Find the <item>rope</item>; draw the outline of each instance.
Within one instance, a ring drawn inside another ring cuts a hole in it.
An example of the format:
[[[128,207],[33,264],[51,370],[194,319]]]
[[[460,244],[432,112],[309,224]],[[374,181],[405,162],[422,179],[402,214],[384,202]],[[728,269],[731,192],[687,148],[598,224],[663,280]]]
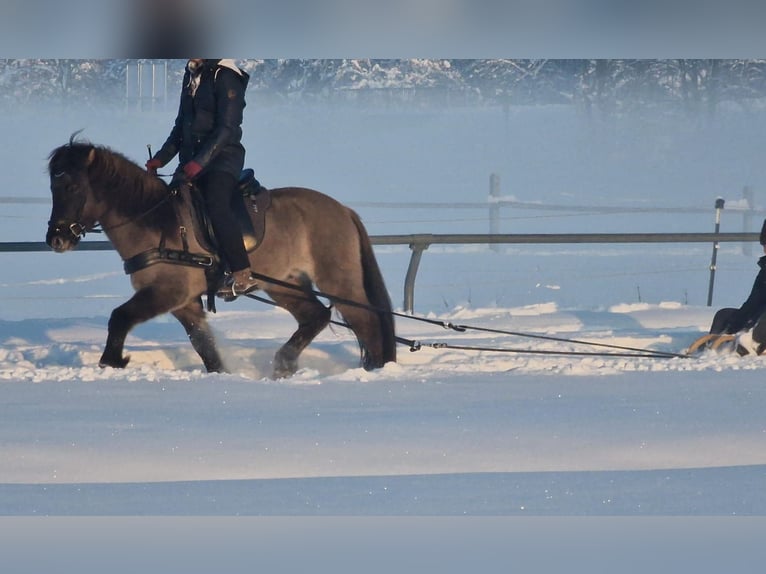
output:
[[[458,326],[464,331],[469,329],[478,331],[529,338],[586,345],[596,347],[643,353],[650,353],[654,356],[668,358],[688,358],[687,355],[663,351],[647,351],[641,348],[582,340],[519,332],[472,326]]]
[[[455,345],[444,343],[440,343],[422,344],[418,343],[418,347],[409,349],[413,352],[419,350],[421,346],[437,349],[445,349],[479,351],[500,352],[526,354],[555,355],[578,356],[619,357],[648,358],[669,358],[664,355],[658,354],[653,351],[642,353],[610,353],[579,351],[564,351],[510,348],[501,348],[477,346]],[[678,357],[690,358],[685,355],[678,355]]]
[[[251,299],[274,306],[280,306],[272,300],[250,293],[246,293],[245,296]],[[422,345],[415,341],[396,336],[395,337],[396,342],[405,345],[410,346],[412,351],[419,350],[416,348],[412,348],[418,345]],[[347,322],[330,319],[330,323],[334,325],[351,329],[351,326]]]
[[[552,355],[596,356],[654,358],[692,358],[688,355],[663,351],[655,351],[634,347],[559,337],[465,325],[457,325],[447,321],[418,317],[380,308],[335,296],[313,289],[305,289],[293,284],[261,274],[253,272],[252,276],[263,281],[287,288],[327,299],[332,302],[358,307],[379,313],[386,313],[398,317],[423,322],[459,332],[465,332],[469,330],[566,343],[613,349],[622,352],[601,352],[537,350],[457,345],[445,343],[425,343],[396,336],[396,342],[409,346],[412,353],[424,347],[439,349],[447,349],[504,352]],[[276,306],[276,303],[268,299],[249,293],[246,296],[252,299]],[[336,325],[351,328],[347,323],[331,320]]]

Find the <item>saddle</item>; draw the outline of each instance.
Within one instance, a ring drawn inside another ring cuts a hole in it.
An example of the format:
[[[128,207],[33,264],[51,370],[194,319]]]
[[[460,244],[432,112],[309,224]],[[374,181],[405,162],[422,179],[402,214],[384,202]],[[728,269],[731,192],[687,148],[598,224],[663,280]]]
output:
[[[168,263],[203,268],[207,279],[207,310],[215,313],[215,295],[223,279],[224,272],[214,231],[207,215],[201,192],[194,186],[190,187],[192,225],[195,237],[200,245],[208,253],[194,253],[189,251],[185,235],[186,231],[182,230],[183,250],[166,248],[164,235],[160,241],[160,245],[138,254],[124,261],[125,274],[131,274],[139,270],[158,263]],[[241,173],[238,183],[240,193],[235,195],[231,206],[241,228],[245,247],[248,253],[254,251],[262,242],[265,232],[265,215],[271,204],[271,192],[265,188],[256,180],[252,169],[245,169]]]
[[[253,251],[262,243],[265,232],[265,215],[271,204],[271,192],[260,184],[254,176],[254,170],[248,168],[241,172],[238,182],[239,193],[233,198],[231,207],[240,226],[246,251],[249,253]],[[215,296],[223,281],[224,270],[219,253],[219,247],[213,228],[206,211],[204,201],[198,188],[192,186],[190,190],[194,233],[197,240],[204,249],[215,254],[215,264],[205,268],[207,283],[207,311],[216,313]]]
[[[232,201],[231,207],[240,225],[246,250],[249,253],[255,250],[262,242],[265,232],[265,215],[271,203],[271,194],[269,190],[261,185],[254,176],[254,170],[248,168],[241,172],[238,182],[239,192]],[[219,248],[212,225],[207,215],[202,196],[200,192],[196,187],[192,187],[191,196],[193,211],[195,237],[202,247],[211,252],[218,253]]]

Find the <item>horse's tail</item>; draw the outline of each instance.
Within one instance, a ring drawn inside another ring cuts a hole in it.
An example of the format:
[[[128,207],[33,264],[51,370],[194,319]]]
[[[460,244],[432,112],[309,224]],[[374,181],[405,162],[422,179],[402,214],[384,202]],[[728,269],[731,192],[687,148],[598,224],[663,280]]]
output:
[[[364,290],[371,305],[380,310],[378,314],[381,331],[381,338],[383,353],[383,362],[396,361],[396,343],[393,312],[391,301],[381,272],[375,256],[369,236],[357,213],[349,209],[350,214],[358,232],[362,262]]]

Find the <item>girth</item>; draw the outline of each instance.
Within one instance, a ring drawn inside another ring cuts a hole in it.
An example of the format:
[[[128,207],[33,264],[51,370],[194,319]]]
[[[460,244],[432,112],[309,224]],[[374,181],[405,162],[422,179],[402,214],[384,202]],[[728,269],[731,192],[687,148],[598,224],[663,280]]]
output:
[[[180,230],[183,244],[183,250],[166,248],[164,233],[161,238],[159,247],[151,248],[125,260],[123,264],[125,273],[129,275],[158,263],[164,263],[194,267],[204,269],[207,283],[207,310],[214,313],[216,309],[215,302],[215,293],[221,280],[223,273],[217,256],[203,253],[194,253],[189,251],[185,227],[181,226]]]
[[[166,237],[163,231],[158,247],[151,248],[125,260],[124,261],[124,272],[129,275],[157,263],[166,263],[203,268],[211,270],[217,267],[218,258],[214,254],[190,252],[187,237],[187,229],[183,225],[178,227],[183,249],[171,249],[165,247]]]
[[[213,256],[209,255],[194,253],[188,251],[163,248],[151,248],[124,261],[124,271],[128,275],[157,263],[166,263],[196,267],[207,268],[212,268],[217,260]]]

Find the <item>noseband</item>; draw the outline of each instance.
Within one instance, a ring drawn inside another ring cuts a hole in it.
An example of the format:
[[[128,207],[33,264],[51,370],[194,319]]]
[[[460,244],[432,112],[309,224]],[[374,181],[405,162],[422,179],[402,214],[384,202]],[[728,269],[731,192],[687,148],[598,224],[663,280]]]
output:
[[[50,232],[55,235],[63,234],[65,230],[69,232],[76,241],[84,237],[87,229],[82,223],[74,222],[68,225],[64,222],[58,222],[54,224],[53,222],[49,221],[48,223]],[[99,232],[99,229],[91,229],[87,231]]]

